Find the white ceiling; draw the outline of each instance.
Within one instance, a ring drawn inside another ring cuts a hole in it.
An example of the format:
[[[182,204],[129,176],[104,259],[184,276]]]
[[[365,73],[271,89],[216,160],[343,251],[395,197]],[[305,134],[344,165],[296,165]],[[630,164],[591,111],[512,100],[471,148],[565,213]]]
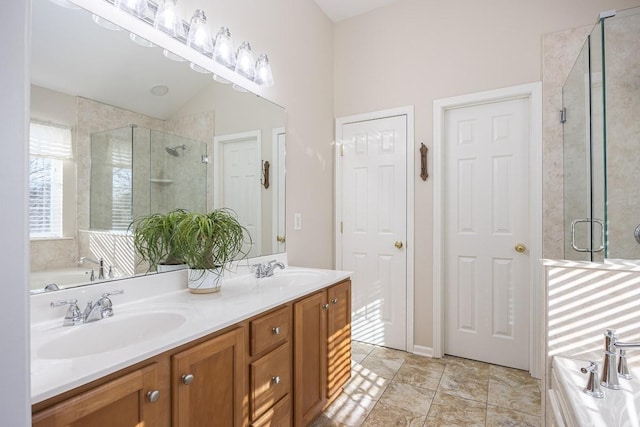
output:
[[[392,3],[399,0],[315,0],[315,1],[325,13],[334,23],[354,16],[360,15],[372,10]]]

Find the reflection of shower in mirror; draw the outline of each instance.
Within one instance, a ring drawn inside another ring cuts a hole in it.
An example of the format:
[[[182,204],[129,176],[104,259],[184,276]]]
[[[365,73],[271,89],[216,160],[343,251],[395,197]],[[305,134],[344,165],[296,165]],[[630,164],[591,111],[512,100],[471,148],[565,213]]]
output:
[[[165,149],[167,152],[169,154],[176,157],[179,157],[179,152],[176,150],[180,149],[184,150],[187,148],[186,144],[182,144],[184,145],[181,145],[173,147],[165,147]]]

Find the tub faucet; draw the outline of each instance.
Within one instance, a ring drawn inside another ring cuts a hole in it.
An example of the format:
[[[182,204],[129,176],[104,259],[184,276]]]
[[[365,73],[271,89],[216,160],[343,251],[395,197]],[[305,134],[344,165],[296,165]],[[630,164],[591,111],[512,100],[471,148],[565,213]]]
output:
[[[104,260],[101,256],[98,260],[88,257],[81,257],[78,262],[78,266],[79,265],[83,264],[84,260],[95,264],[99,266],[98,275],[98,279],[101,280],[105,278],[104,271]]]
[[[616,390],[621,388],[618,380],[620,376],[625,379],[632,379],[628,371],[626,356],[626,348],[640,348],[640,342],[622,342],[618,341],[618,337],[614,329],[607,329],[605,335],[605,344],[603,370],[601,381],[601,385],[608,388]],[[616,365],[616,355],[618,349],[620,349],[620,357]]]
[[[260,278],[269,277],[273,276],[274,270],[278,267],[284,270],[285,266],[282,262],[277,262],[273,260],[264,265],[259,263],[254,265],[255,271],[255,277]]]

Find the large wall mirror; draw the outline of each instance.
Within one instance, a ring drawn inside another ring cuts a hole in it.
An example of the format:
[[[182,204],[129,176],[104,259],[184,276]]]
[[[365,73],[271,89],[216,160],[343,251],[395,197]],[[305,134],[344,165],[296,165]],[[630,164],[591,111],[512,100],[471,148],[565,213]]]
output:
[[[180,208],[199,211],[228,207],[236,211],[242,223],[250,230],[252,241],[250,257],[284,252],[284,165],[286,113],[281,107],[255,95],[212,80],[212,75],[194,71],[187,62],[169,61],[158,47],[145,47],[133,42],[129,32],[106,29],[97,25],[91,14],[84,10],[60,7],[47,0],[36,0],[33,4],[32,44],[30,174],[31,284],[32,292],[42,291],[50,282],[62,287],[96,283],[98,268],[91,260],[103,259],[105,280],[123,278],[146,272],[146,267],[137,265],[128,228],[129,222],[138,216]],[[264,186],[264,162],[270,163],[269,187]]]

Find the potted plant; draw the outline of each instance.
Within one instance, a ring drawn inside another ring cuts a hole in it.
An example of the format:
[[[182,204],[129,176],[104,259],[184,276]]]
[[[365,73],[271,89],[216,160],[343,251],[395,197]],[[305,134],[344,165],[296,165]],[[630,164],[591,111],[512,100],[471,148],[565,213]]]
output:
[[[223,272],[230,261],[237,259],[238,255],[246,256],[249,251],[243,249],[245,245],[245,235],[250,241],[250,237],[245,227],[240,224],[235,213],[230,209],[220,208],[207,213],[201,213],[189,212],[182,216],[175,228],[172,242],[182,258],[189,265],[188,284],[191,293],[209,293],[219,291],[221,284]]]
[[[139,263],[147,262],[149,266],[149,270],[155,269],[159,272],[188,268],[173,242],[173,238],[176,225],[189,213],[182,209],[177,209],[165,214],[156,213],[136,218],[129,226],[129,230],[133,230],[135,252],[139,255]]]

